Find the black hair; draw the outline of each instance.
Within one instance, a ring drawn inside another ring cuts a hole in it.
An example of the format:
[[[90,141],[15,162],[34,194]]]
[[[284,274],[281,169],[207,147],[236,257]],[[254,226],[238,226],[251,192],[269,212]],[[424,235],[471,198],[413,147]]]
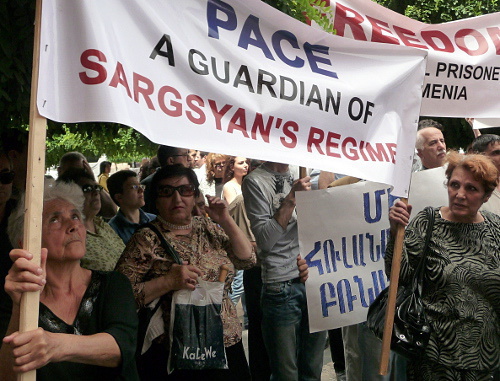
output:
[[[491,134],[485,134],[479,136],[472,141],[470,148],[470,152],[475,153],[482,153],[486,151],[489,145],[496,142],[500,142],[500,137],[499,135]]]
[[[109,193],[113,201],[119,206],[119,202],[115,199],[115,195],[123,193],[123,185],[129,178],[133,177],[137,177],[137,175],[134,171],[130,170],[120,170],[109,177],[107,181],[107,185]]]
[[[100,164],[100,170],[99,175],[103,174],[105,171],[105,169],[108,165],[110,168],[112,163],[108,161],[102,161]]]
[[[88,179],[94,181],[95,181],[95,178],[90,174],[83,169],[81,168],[70,168],[67,170],[57,178],[57,181],[64,182],[66,183],[73,182],[77,184],[79,183],[81,179]]]
[[[173,156],[177,154],[178,150],[178,148],[164,145],[160,145],[158,148],[157,152],[157,156],[160,166],[163,167],[167,166],[167,162],[168,158]]]
[[[158,188],[159,184],[162,180],[174,177],[180,177],[184,176],[188,179],[189,183],[195,187],[195,197],[198,197],[199,193],[199,184],[198,179],[195,172],[191,168],[187,168],[180,164],[172,165],[160,168],[154,175],[151,182],[151,186],[150,195],[154,204],[158,196]]]

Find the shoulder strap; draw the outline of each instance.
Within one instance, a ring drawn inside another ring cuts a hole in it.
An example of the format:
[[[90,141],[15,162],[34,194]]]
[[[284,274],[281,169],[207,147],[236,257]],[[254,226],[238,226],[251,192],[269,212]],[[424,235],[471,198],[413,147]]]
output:
[[[165,250],[173,259],[177,264],[182,265],[182,261],[179,256],[179,255],[173,247],[168,243],[163,235],[158,229],[156,226],[148,222],[144,224],[140,227],[142,228],[146,227],[150,229],[157,235],[160,240],[162,246]]]
[[[428,226],[427,226],[424,245],[418,266],[414,274],[413,283],[412,281],[414,287],[418,287],[421,293],[426,264],[427,254],[435,220],[435,212],[433,207],[428,206],[424,210],[426,214],[428,222]]]

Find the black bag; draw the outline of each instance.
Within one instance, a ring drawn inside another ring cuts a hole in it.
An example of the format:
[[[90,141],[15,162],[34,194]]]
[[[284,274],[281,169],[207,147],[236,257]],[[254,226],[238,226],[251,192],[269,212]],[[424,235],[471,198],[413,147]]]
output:
[[[424,248],[418,265],[410,284],[399,286],[397,292],[393,331],[391,341],[391,349],[395,352],[408,358],[413,358],[422,356],[429,341],[431,329],[426,317],[421,297],[422,295],[423,279],[425,270],[427,253],[434,223],[434,211],[432,207],[426,207],[425,210],[429,221],[426,233]],[[376,336],[382,340],[388,296],[388,288],[385,288],[378,296],[370,306],[368,311],[367,322],[368,328],[373,331]]]

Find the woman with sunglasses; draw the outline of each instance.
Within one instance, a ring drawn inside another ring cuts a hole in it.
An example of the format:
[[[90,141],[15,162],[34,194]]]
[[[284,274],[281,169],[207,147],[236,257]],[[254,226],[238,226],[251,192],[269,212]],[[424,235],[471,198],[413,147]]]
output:
[[[206,160],[206,178],[202,178],[200,181],[200,190],[206,195],[214,195],[218,197],[222,196],[224,174],[226,169],[226,160],[227,156],[223,154],[215,153],[208,153]]]
[[[80,186],[84,194],[85,200],[83,212],[85,217],[84,222],[87,231],[86,252],[85,256],[81,260],[82,267],[92,270],[108,271],[112,271],[121,255],[125,246],[122,240],[114,230],[98,214],[101,208],[101,199],[100,194],[104,187],[97,184],[92,175],[80,168],[71,168],[58,177],[57,181],[69,182],[73,182]]]
[[[238,319],[235,305],[229,300],[228,291],[236,269],[250,268],[256,260],[251,244],[229,215],[227,203],[216,197],[207,196],[208,204],[205,208],[210,218],[199,216],[193,217],[192,212],[196,197],[199,193],[197,177],[193,170],[178,165],[164,167],[156,172],[151,182],[151,192],[159,213],[153,224],[184,261],[183,265],[176,264],[161,244],[160,238],[148,227],[139,230],[133,235],[115,269],[129,277],[134,291],[138,307],[142,307],[162,296],[161,303],[165,332],[155,339],[151,347],[144,357],[144,363],[140,364],[143,380],[175,380],[179,379],[200,380],[249,380],[250,376],[241,340],[241,325]],[[170,316],[172,292],[181,289],[194,290],[198,278],[208,281],[218,281],[220,265],[228,265],[230,270],[225,282],[221,314],[224,328],[224,340],[229,370],[175,371],[167,376],[166,368],[168,353]]]

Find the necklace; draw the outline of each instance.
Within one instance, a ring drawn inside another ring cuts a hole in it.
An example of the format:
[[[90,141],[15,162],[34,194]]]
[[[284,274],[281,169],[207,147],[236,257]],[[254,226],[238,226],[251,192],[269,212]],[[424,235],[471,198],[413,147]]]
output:
[[[192,221],[190,221],[190,223],[186,225],[177,225],[167,222],[169,221],[164,220],[163,221],[168,228],[168,229],[173,230],[187,230],[191,228],[192,228]]]

